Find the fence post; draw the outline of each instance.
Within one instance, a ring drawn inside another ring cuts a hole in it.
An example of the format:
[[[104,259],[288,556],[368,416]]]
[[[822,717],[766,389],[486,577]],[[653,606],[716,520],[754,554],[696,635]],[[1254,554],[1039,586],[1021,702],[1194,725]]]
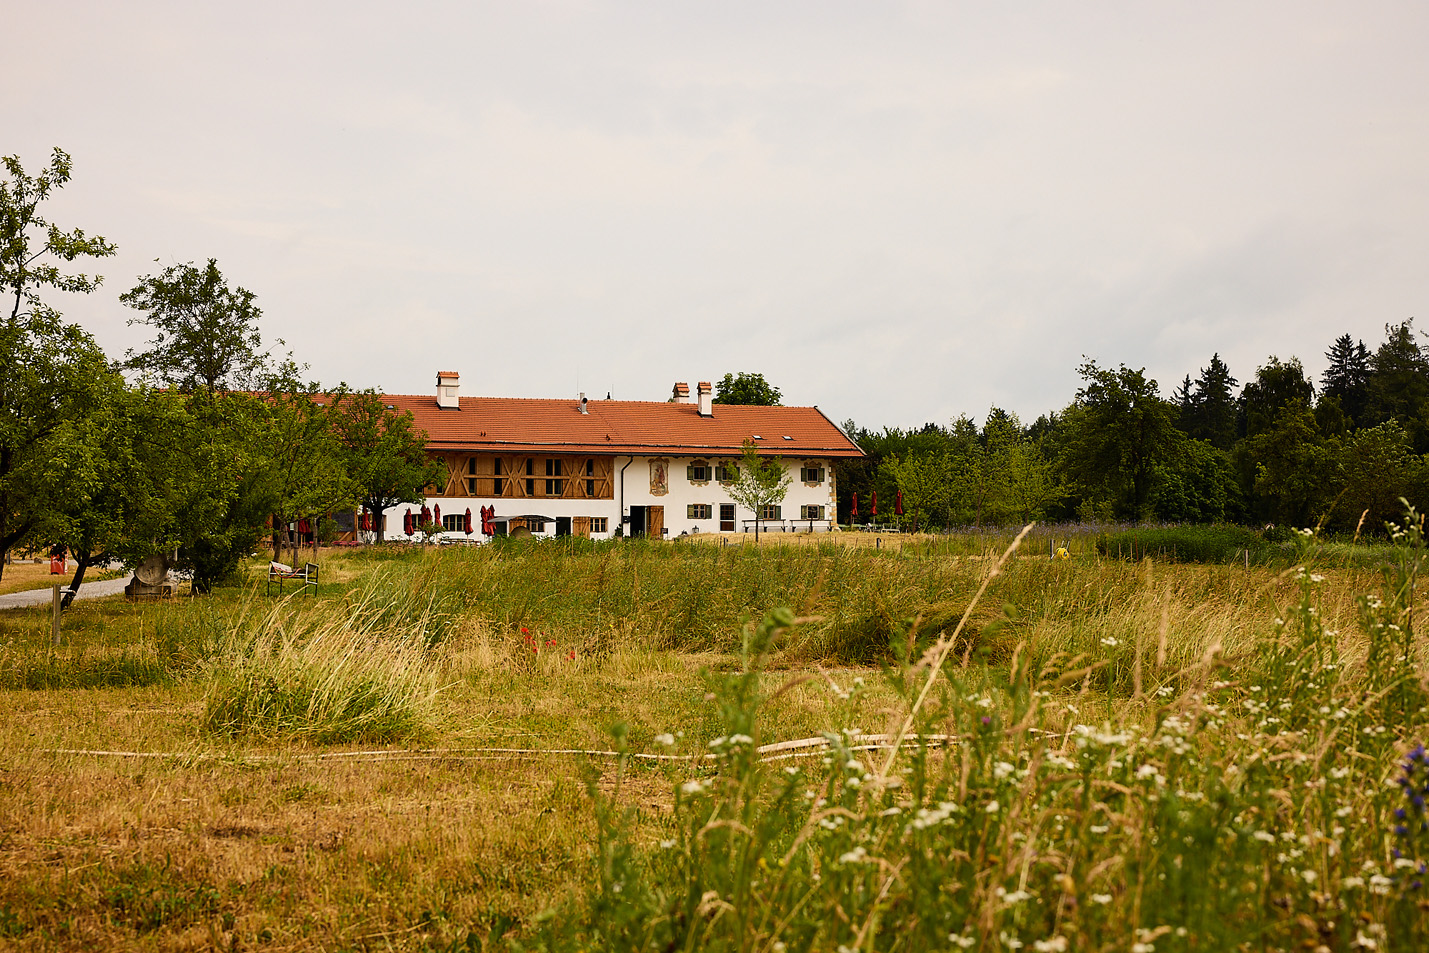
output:
[[[53,621],[52,626],[52,646],[56,647],[60,646],[61,630],[61,585],[55,583],[52,588]]]

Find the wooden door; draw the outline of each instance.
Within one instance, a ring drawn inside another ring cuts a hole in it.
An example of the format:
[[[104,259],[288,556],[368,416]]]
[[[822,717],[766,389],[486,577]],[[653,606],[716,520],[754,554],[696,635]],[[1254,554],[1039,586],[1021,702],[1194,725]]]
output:
[[[720,504],[720,515],[719,530],[722,532],[733,532],[736,527],[735,504]]]
[[[646,532],[649,537],[662,538],[664,529],[663,518],[663,506],[648,506],[646,509],[647,513],[646,522]]]

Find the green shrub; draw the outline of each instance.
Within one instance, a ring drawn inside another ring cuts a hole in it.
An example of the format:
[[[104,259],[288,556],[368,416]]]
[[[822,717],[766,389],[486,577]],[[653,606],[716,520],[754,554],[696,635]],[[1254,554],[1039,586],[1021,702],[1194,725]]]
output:
[[[1178,562],[1219,564],[1246,560],[1259,565],[1293,558],[1298,551],[1294,546],[1273,543],[1260,533],[1245,527],[1229,525],[1151,527],[1130,529],[1100,534],[1096,540],[1097,552],[1104,556],[1138,561],[1147,557]]]

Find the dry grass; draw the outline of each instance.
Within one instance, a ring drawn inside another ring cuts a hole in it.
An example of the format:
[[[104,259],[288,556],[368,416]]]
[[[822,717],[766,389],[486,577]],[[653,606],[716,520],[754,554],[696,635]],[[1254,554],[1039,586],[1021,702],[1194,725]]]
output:
[[[4,566],[3,575],[0,579],[0,595],[48,587],[57,583],[67,585],[71,580],[74,570],[74,564],[70,560],[66,573],[62,575],[52,575],[49,568],[50,562],[48,558],[30,560],[17,557],[15,562]],[[87,571],[86,577],[91,578]]]
[[[589,880],[593,830],[585,786],[588,775],[614,793],[612,761],[575,755],[513,757],[474,748],[608,749],[613,725],[623,725],[632,750],[659,753],[658,734],[684,732],[677,753],[702,753],[721,728],[710,686],[736,659],[714,644],[673,649],[662,621],[605,617],[597,624],[579,625],[555,601],[538,603],[526,621],[528,640],[508,618],[466,608],[432,652],[439,686],[423,748],[445,749],[406,760],[326,758],[355,748],[258,739],[227,740],[200,732],[206,683],[200,659],[184,657],[171,680],[130,687],[0,691],[0,941],[32,949],[224,949],[263,943],[286,949],[419,949],[461,942],[506,917],[522,924]],[[1230,658],[1244,652],[1297,597],[1294,582],[1272,570],[1029,558],[1016,561],[994,585],[957,654],[999,662],[1020,642],[1040,654],[1081,653],[1109,661],[1105,682],[1069,686],[1087,723],[1124,713],[1133,703],[1135,669],[1148,695],[1217,642]],[[764,741],[808,737],[844,723],[841,695],[861,676],[870,686],[858,717],[865,732],[897,730],[899,706],[874,669],[843,667],[817,655],[817,634],[839,618],[859,618],[894,635],[900,620],[920,615],[928,631],[951,626],[987,567],[978,556],[868,554],[858,533],[813,536],[856,548],[857,599],[821,584],[818,565],[805,565],[801,611],[818,616],[774,650],[775,681],[794,685],[763,711]],[[77,664],[136,645],[172,661],[175,634],[222,629],[247,604],[269,606],[250,590],[222,590],[209,604],[79,604],[66,620],[69,643],[54,657]],[[696,770],[687,765],[644,766],[623,778],[618,802],[635,810],[643,837],[665,837],[672,780]],[[1377,577],[1361,570],[1328,570],[1320,609],[1354,658],[1361,651],[1353,598],[1376,587]],[[37,610],[16,610],[0,616],[0,658],[15,664],[48,633]],[[324,555],[324,582],[363,581],[384,567],[337,550]],[[411,586],[427,586],[449,558],[490,559],[487,553],[415,555]],[[571,576],[543,580],[547,592],[583,585],[602,557],[569,556]],[[344,596],[290,603],[319,622],[341,615]],[[485,584],[531,566],[506,557],[468,578]],[[176,753],[180,757],[147,759],[55,753],[73,749]],[[645,573],[640,585],[653,593],[655,566],[630,557],[610,571]],[[773,534],[769,546],[811,538]],[[1020,609],[1010,621],[995,608],[1005,602]]]
[[[192,949],[244,945],[265,937],[287,948],[420,948],[483,933],[501,915],[522,923],[587,881],[593,830],[585,786],[592,771],[607,792],[615,791],[614,762],[580,755],[521,756],[478,752],[474,748],[610,748],[609,726],[623,721],[635,749],[661,751],[652,738],[665,731],[686,733],[677,750],[700,753],[719,724],[698,669],[719,659],[625,650],[569,666],[553,655],[526,670],[514,665],[489,634],[473,631],[456,640],[449,654],[437,734],[425,744],[444,751],[405,760],[324,758],[357,749],[226,743],[198,733],[202,686],[188,684],[118,690],[10,693],[0,736],[0,932],[9,913],[21,918],[27,941],[41,948]],[[832,721],[837,700],[821,679],[807,681],[781,698],[770,731],[799,738]],[[640,812],[654,838],[670,809],[670,780],[691,767],[638,765],[621,783],[620,803]],[[62,749],[179,753],[179,758],[66,755]],[[125,899],[124,884],[137,885],[142,897]],[[831,675],[847,688],[851,672]]]

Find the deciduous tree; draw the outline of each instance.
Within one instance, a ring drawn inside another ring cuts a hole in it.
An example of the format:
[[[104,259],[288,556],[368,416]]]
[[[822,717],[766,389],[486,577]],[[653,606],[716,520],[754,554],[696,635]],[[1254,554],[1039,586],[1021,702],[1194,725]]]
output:
[[[414,428],[411,412],[398,412],[376,391],[336,393],[333,400],[331,422],[339,442],[344,467],[359,491],[361,504],[375,516],[376,542],[383,542],[382,515],[386,509],[400,504],[422,502],[424,488],[442,479],[443,467],[426,455],[426,432]]]
[[[261,313],[254,294],[241,287],[230,288],[212,258],[202,270],[190,262],[169,267],[158,275],[145,277],[139,285],[119,297],[122,303],[145,313],[143,317],[129,319],[129,324],[145,324],[157,332],[143,352],[128,351],[124,367],[142,372],[158,383],[186,392],[255,389],[269,362],[257,325]]]
[[[726,486],[726,491],[733,502],[755,512],[757,541],[765,507],[779,505],[785,496],[792,479],[778,456],[763,456],[752,439],[746,438],[742,447],[742,457],[738,479]]]
[[[192,474],[184,459],[183,441],[191,432],[180,396],[141,388],[130,389],[117,372],[109,371],[96,379],[93,390],[100,399],[60,427],[53,442],[55,483],[48,489],[37,535],[48,542],[66,545],[77,564],[64,604],[68,607],[90,567],[113,560],[133,565],[152,555],[174,550],[181,541],[180,528]]]
[[[1132,370],[1123,365],[1116,370],[1102,369],[1093,361],[1086,361],[1078,370],[1086,383],[1077,393],[1077,402],[1063,414],[1063,469],[1089,500],[1110,502],[1118,517],[1136,519],[1147,516],[1157,470],[1171,451],[1179,432],[1175,426],[1176,406],[1160,397],[1156,380],[1145,377],[1144,369]]]
[[[1314,388],[1297,357],[1283,361],[1272,355],[1266,364],[1257,370],[1255,378],[1247,383],[1242,391],[1241,400],[1246,438],[1252,438],[1275,427],[1280,416],[1292,407],[1311,409],[1314,404]]]
[[[360,489],[344,464],[343,448],[333,421],[336,414],[318,384],[292,385],[271,391],[265,402],[268,412],[267,477],[272,488],[273,512],[279,524],[283,525],[305,519],[315,520],[336,510],[348,508],[359,498]],[[281,552],[275,552],[275,559],[281,559]]]
[[[740,372],[736,374],[727,373],[716,385],[713,404],[776,406],[781,403],[782,395],[780,390],[766,381],[762,373]]]
[[[54,149],[49,166],[35,178],[26,174],[17,156],[2,158],[6,177],[0,181],[0,293],[9,305],[0,327],[0,554],[27,539],[37,526],[42,508],[41,487],[54,485],[57,449],[54,443],[58,430],[96,400],[91,387],[105,369],[104,356],[86,332],[61,320],[61,314],[41,298],[43,289],[87,294],[100,284],[100,277],[67,271],[64,265],[83,257],[104,257],[114,254],[115,246],[100,236],[89,236],[79,229],[66,231],[46,220],[40,205],[70,179],[71,160],[61,149]]]

